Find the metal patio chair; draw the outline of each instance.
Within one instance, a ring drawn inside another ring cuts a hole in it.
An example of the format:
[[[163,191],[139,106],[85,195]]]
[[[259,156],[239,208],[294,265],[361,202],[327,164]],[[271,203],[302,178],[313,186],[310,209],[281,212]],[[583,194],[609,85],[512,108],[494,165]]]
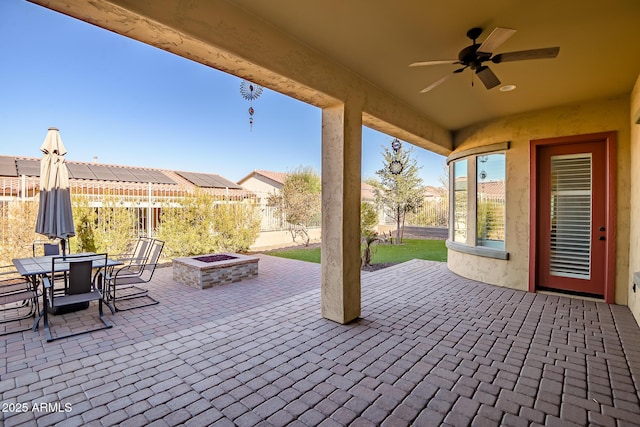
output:
[[[0,324],[15,322],[31,317],[35,317],[39,310],[37,292],[30,281],[20,275],[15,269],[13,265],[0,267]],[[0,333],[0,337],[6,335],[13,333],[22,332],[32,329],[32,324],[24,328],[13,330],[5,330]]]
[[[107,299],[111,303],[116,311],[123,311],[157,304],[160,302],[148,295],[148,290],[137,286],[150,282],[157,266],[164,246],[164,241],[153,239],[150,245],[147,258],[143,263],[137,263],[133,265],[127,265],[115,269],[108,274],[107,279],[108,286]],[[118,301],[135,299],[136,298],[144,298],[145,302],[136,305],[118,308]]]
[[[107,265],[107,253],[102,254],[71,255],[52,258],[51,274],[42,277],[45,295],[45,306],[43,312],[44,325],[46,338],[48,342],[81,334],[110,328],[114,325],[104,317],[103,308],[103,294],[100,289],[104,282],[104,269],[93,269],[93,261],[97,259],[103,261],[102,265]],[[97,300],[99,317],[102,322],[103,326],[60,335],[54,337],[51,333],[49,322],[49,312],[64,311],[82,304],[86,304]],[[64,280],[66,293],[62,294],[54,291],[57,282]],[[64,275],[58,275],[59,271],[69,271]]]
[[[32,249],[34,257],[43,256],[55,256],[61,254],[60,247],[60,243],[51,243],[51,241],[36,241],[32,243]]]
[[[123,268],[127,268],[131,274],[138,273],[146,263],[149,256],[154,239],[147,237],[139,237],[132,246],[131,251],[118,255],[111,255],[112,258],[123,262]]]
[[[50,240],[44,241],[41,240],[32,242],[32,249],[34,257],[46,256],[57,256],[61,255],[60,242],[54,243]],[[59,292],[66,293],[66,288],[61,287],[66,285],[66,281],[62,280],[57,281],[57,286],[56,291]],[[65,274],[67,274],[63,272],[56,275],[60,276]]]

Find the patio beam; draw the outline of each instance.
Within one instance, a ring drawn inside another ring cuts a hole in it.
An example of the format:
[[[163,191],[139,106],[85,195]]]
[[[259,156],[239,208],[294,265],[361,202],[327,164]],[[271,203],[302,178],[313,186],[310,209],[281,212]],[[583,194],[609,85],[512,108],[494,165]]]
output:
[[[361,102],[350,102],[322,110],[322,198],[321,295],[322,316],[326,318],[342,324],[348,323],[360,317],[361,303],[360,272],[360,199],[361,177],[362,119]]]
[[[128,37],[251,81],[320,108],[329,107],[345,101],[353,93],[360,94],[364,101],[362,107],[364,125],[443,155],[449,155],[453,148],[452,135],[450,131],[435,123],[430,119],[324,54],[296,40],[281,30],[225,1],[217,0],[194,0],[187,2],[176,0],[150,1],[122,0],[28,0],[35,3]]]

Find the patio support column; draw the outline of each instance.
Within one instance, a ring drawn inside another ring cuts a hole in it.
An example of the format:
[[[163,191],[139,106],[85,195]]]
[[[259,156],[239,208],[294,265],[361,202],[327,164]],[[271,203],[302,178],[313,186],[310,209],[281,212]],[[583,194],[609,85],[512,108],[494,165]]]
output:
[[[348,102],[339,106],[324,108],[322,112],[322,227],[321,294],[322,316],[344,325],[360,317],[361,301],[360,276],[360,223],[362,111],[361,105]]]

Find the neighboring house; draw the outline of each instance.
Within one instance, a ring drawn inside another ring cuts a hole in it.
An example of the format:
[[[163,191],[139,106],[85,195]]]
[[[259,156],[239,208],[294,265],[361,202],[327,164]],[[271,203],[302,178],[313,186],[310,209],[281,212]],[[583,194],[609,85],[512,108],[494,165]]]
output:
[[[287,173],[262,170],[254,170],[237,182],[238,185],[255,194],[262,213],[261,226],[261,231],[280,230],[285,228],[284,218],[277,214],[276,210],[268,205],[268,199],[271,194],[276,194],[282,189],[285,180],[288,174]]]
[[[503,179],[499,181],[490,181],[479,183],[477,183],[477,194],[479,199],[492,200],[505,200],[505,183]]]
[[[279,192],[284,184],[288,173],[262,170],[255,170],[250,173],[238,181],[237,184],[250,191],[255,194],[263,212],[262,230],[267,230],[277,228],[274,224],[279,221],[269,218],[274,215],[268,207],[268,199],[269,195]],[[376,202],[374,190],[372,186],[362,181],[361,194],[361,200],[375,204]],[[383,216],[381,210],[380,219],[382,224]]]
[[[163,203],[170,203],[185,195],[193,193],[197,188],[215,196],[221,200],[239,201],[255,197],[253,193],[244,189],[235,183],[217,174],[177,171],[129,166],[79,162],[68,160],[66,162],[69,172],[70,187],[72,195],[85,195],[90,198],[92,207],[98,208],[102,206],[103,195],[117,196],[122,206],[135,209],[137,218],[137,226],[139,235],[151,235],[157,227],[160,220]],[[12,203],[21,200],[31,200],[36,198],[39,191],[40,159],[24,157],[0,155],[0,203]],[[0,215],[6,214],[6,210],[1,210]]]
[[[375,204],[376,203],[376,199],[374,187],[369,184],[365,183],[367,182],[362,182],[361,187],[361,199],[363,202],[367,202]]]
[[[268,198],[268,195],[280,191],[289,173],[260,170],[255,170],[238,181],[237,184],[241,186],[245,189],[255,193],[259,200]],[[361,199],[368,202],[375,203],[375,194],[372,186],[362,181],[361,194]]]
[[[277,193],[281,189],[288,174],[287,173],[262,170],[255,170],[238,181],[236,184],[256,194],[262,206],[266,206],[268,197],[271,194]]]
[[[435,202],[446,201],[448,198],[448,189],[442,187],[428,186],[430,185],[424,187],[425,195],[425,200],[428,201],[437,201]]]

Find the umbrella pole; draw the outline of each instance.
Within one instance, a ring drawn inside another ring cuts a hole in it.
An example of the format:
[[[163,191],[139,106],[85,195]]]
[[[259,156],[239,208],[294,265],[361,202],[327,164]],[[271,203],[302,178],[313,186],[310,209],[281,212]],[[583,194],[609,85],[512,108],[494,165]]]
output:
[[[61,243],[62,255],[64,259],[66,256],[66,239],[62,238],[64,239],[61,239]]]

